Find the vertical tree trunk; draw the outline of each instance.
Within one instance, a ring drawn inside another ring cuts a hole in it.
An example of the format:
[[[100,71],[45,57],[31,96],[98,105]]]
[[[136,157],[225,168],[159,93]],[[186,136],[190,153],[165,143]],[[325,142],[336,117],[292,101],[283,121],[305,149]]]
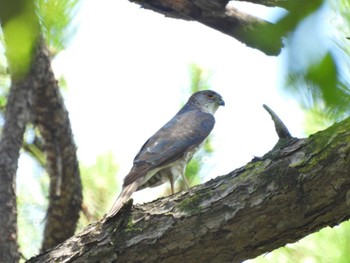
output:
[[[32,89],[31,79],[30,77],[20,82],[12,84],[7,104],[5,116],[5,122],[2,131],[0,143],[0,229],[0,262],[17,262],[19,259],[19,254],[17,240],[17,220],[16,197],[16,174],[20,149],[21,149],[23,136],[29,117]]]
[[[44,236],[42,246],[42,250],[46,250],[62,242],[74,234],[79,217],[82,199],[82,188],[76,150],[67,109],[65,107],[58,85],[51,67],[50,55],[43,40],[38,46],[36,55],[33,62],[34,80],[33,109],[34,123],[38,127],[40,134],[44,140],[44,146],[47,159],[46,168],[50,178],[49,203],[44,232]]]
[[[50,56],[45,44],[40,35],[40,28],[35,9],[36,2],[32,0],[2,0],[0,4],[0,19],[6,44],[6,54],[13,83],[7,105],[7,109],[0,148],[0,171],[1,175],[0,198],[0,233],[1,249],[5,254],[10,253],[9,257],[0,258],[0,262],[14,262],[18,260],[16,212],[15,177],[19,155],[26,124],[29,120],[29,113],[32,113],[30,121],[37,126],[44,141],[45,152],[47,157],[47,171],[50,177],[50,198],[44,233],[42,249],[47,249],[63,241],[74,234],[81,207],[82,197],[82,190],[78,162],[76,154],[76,148],[72,134],[68,112],[65,107],[58,85],[52,70]],[[28,100],[32,104],[29,110]],[[20,34],[24,31],[28,34]]]
[[[27,123],[30,117],[33,87],[33,82],[32,73],[30,65],[31,57],[37,33],[38,24],[35,18],[34,1],[22,0],[2,0],[0,3],[0,11],[1,25],[7,46],[6,53],[10,70],[12,82],[6,108],[0,142],[0,262],[17,262],[19,259],[19,255],[17,239],[17,218],[16,195],[16,174],[19,155],[22,144],[24,131]],[[21,30],[30,28],[32,34],[24,35],[16,34],[15,29],[17,29],[22,26]],[[22,46],[26,39],[27,50],[19,52],[18,48]],[[21,58],[19,54],[23,55]]]

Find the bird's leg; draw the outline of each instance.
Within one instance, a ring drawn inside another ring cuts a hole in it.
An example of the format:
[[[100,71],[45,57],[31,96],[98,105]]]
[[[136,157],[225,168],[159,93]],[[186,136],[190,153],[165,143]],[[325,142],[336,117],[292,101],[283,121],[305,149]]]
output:
[[[168,173],[168,176],[171,188],[171,193],[174,194],[174,178],[172,173]]]
[[[187,178],[185,174],[185,168],[184,170],[181,174],[182,177],[185,184],[187,191],[190,187],[190,186]]]
[[[184,163],[181,168],[180,173],[183,180],[185,184],[186,189],[187,191],[190,187],[189,183],[185,174],[186,168],[186,163]]]

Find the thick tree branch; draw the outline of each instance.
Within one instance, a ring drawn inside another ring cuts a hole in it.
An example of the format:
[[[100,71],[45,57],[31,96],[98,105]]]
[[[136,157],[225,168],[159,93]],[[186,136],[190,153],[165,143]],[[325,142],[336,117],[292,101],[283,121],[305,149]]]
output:
[[[0,228],[1,232],[0,245],[0,261],[9,262],[18,262],[18,250],[17,239],[15,177],[19,155],[19,151],[22,145],[23,134],[27,123],[34,119],[44,139],[48,170],[51,179],[50,184],[50,203],[44,232],[43,249],[47,249],[63,241],[74,234],[81,207],[82,195],[82,190],[76,154],[76,148],[74,143],[67,110],[66,110],[50,65],[49,56],[44,44],[40,41],[34,53],[30,72],[21,81],[14,80],[10,90],[0,144],[0,173],[1,179],[0,190],[1,196],[0,201]]]
[[[7,101],[5,116],[5,121],[1,131],[0,150],[0,236],[0,261],[5,262],[17,262],[19,258],[17,240],[17,218],[16,195],[16,174],[19,155],[22,144],[23,136],[26,125],[29,120],[30,106],[33,89],[31,76],[29,76],[22,81],[18,82],[12,84]]]
[[[44,146],[47,158],[47,168],[50,178],[50,184],[49,205],[44,232],[44,236],[42,248],[44,250],[56,245],[74,234],[81,209],[82,195],[82,189],[76,153],[76,148],[73,137],[68,114],[66,109],[56,80],[51,68],[49,53],[42,40],[39,45],[34,66],[35,77],[33,103],[34,122],[38,126],[40,133],[44,140]]]
[[[123,208],[118,215],[104,224],[96,223],[89,226],[83,231],[55,248],[28,261],[31,262],[240,262],[299,239],[326,226],[333,226],[350,218],[350,155],[350,118],[306,139],[297,139],[286,147],[277,149],[260,159],[256,159],[245,166],[228,174],[174,195],[143,205],[138,205],[131,209],[130,203]]]
[[[63,241],[74,234],[81,207],[82,191],[75,146],[67,112],[51,67],[49,54],[40,36],[40,29],[38,19],[35,10],[36,1],[20,0],[8,0],[0,2],[0,15],[6,46],[6,53],[12,80],[12,85],[7,104],[4,127],[0,144],[0,174],[1,178],[0,195],[1,206],[0,227],[1,232],[0,261],[9,262],[18,262],[17,239],[15,181],[19,149],[22,144],[23,132],[28,121],[32,121],[37,125],[43,139],[47,158],[47,169],[50,176],[50,195],[49,206],[44,233],[43,249],[47,249]],[[12,259],[5,256],[12,255]],[[29,119],[29,113],[33,113]]]
[[[11,85],[9,95],[7,99],[6,109],[4,117],[4,123],[1,131],[0,148],[0,262],[18,262],[19,258],[19,254],[17,240],[17,214],[16,191],[16,175],[20,151],[22,144],[25,128],[30,118],[33,89],[33,73],[32,69],[27,62],[31,61],[30,53],[31,49],[30,42],[28,48],[27,61],[19,60],[15,43],[16,37],[12,30],[11,23],[14,20],[22,19],[24,24],[32,29],[31,36],[35,36],[38,25],[31,17],[24,17],[23,13],[25,9],[28,14],[34,14],[34,5],[30,2],[23,0],[7,0],[0,2],[0,19],[2,31],[7,48],[6,53],[11,74]]]
[[[282,46],[282,37],[281,33],[274,24],[268,22],[251,15],[247,14],[227,5],[228,1],[223,0],[219,1],[199,0],[192,1],[190,0],[179,0],[175,1],[171,0],[129,0],[132,2],[138,3],[144,8],[152,10],[170,17],[194,21],[196,21],[235,38],[250,47],[258,49],[268,55],[277,55],[280,53]]]

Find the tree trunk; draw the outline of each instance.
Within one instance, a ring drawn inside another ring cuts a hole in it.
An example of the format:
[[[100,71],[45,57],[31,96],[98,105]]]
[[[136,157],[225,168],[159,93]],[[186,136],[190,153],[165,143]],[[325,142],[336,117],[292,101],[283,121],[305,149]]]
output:
[[[47,170],[50,177],[50,193],[49,207],[46,219],[42,249],[47,249],[63,241],[74,234],[81,207],[82,197],[82,189],[76,152],[76,148],[71,129],[69,118],[56,80],[51,68],[50,56],[40,35],[40,29],[38,19],[35,12],[35,1],[21,0],[8,0],[0,2],[0,18],[6,44],[6,53],[12,80],[0,145],[0,223],[0,262],[18,262],[17,228],[16,197],[15,189],[17,165],[24,132],[28,121],[33,122],[38,128],[43,139],[47,161]],[[11,259],[5,255],[13,255]]]
[[[16,174],[19,155],[22,144],[23,136],[29,117],[32,91],[31,78],[29,77],[24,80],[12,84],[7,104],[5,116],[5,121],[1,132],[0,149],[0,234],[0,262],[17,262],[19,258],[17,239],[17,215],[16,192]]]
[[[282,148],[278,146],[261,158],[255,158],[245,166],[210,181],[174,195],[131,208],[130,202],[112,219],[104,223],[99,222],[88,226],[85,230],[56,247],[28,261],[29,262],[241,262],[297,240],[326,226],[333,226],[350,218],[350,139],[350,118],[342,122],[315,134],[306,139],[291,138]]]
[[[9,23],[15,19],[20,20],[21,18],[24,24],[32,29],[32,33],[28,39],[34,38],[38,24],[33,21],[30,16],[25,17],[20,15],[26,10],[29,14],[34,14],[34,4],[25,0],[5,0],[0,2],[0,19],[4,41],[7,45],[6,55],[8,56],[8,63],[11,74],[11,85],[7,101],[4,117],[4,123],[1,131],[0,148],[0,262],[19,262],[19,254],[17,240],[17,214],[16,191],[16,175],[20,151],[26,126],[30,118],[33,89],[33,78],[30,64],[31,58],[30,53],[32,46],[30,41],[27,42],[28,54],[21,59],[17,59],[19,51],[15,48],[24,44],[16,45],[16,37],[13,33],[14,23]]]
[[[51,68],[49,53],[42,40],[38,47],[38,51],[35,58],[34,71],[35,80],[33,102],[34,123],[37,126],[44,141],[44,146],[47,159],[47,171],[50,177],[49,205],[47,213],[42,246],[42,251],[50,248],[62,242],[74,234],[79,217],[82,200],[82,188],[75,145],[69,119],[68,112],[65,107],[57,82]]]
[[[43,42],[39,41],[33,54],[31,69],[27,76],[19,81],[14,80],[10,90],[10,94],[8,98],[4,125],[2,131],[0,145],[0,233],[0,262],[16,262],[19,258],[17,240],[17,223],[16,194],[15,190],[17,165],[26,125],[29,121],[33,121],[38,126],[40,133],[44,140],[44,145],[47,158],[47,169],[50,176],[50,188],[49,205],[44,232],[42,251],[50,248],[62,242],[74,234],[79,217],[82,199],[82,189],[76,151],[67,110],[64,105],[58,86],[51,68],[49,54]]]

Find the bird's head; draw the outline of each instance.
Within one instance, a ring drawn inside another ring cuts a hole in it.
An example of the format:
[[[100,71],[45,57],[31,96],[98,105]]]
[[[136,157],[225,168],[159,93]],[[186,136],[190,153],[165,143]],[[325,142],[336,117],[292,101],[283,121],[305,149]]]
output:
[[[214,114],[219,107],[219,106],[223,106],[226,104],[225,103],[221,95],[214,91],[210,90],[204,90],[195,93],[190,97],[188,103],[192,104],[194,106],[199,108],[203,111],[213,114]]]

